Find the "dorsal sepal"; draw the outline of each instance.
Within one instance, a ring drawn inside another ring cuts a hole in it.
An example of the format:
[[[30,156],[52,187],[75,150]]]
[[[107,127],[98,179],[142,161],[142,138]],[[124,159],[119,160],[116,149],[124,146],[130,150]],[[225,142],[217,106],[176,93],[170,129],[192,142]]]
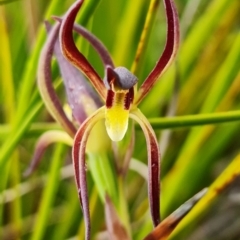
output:
[[[109,89],[110,89],[115,92],[128,90],[132,88],[137,82],[138,80],[136,76],[132,74],[129,70],[124,67],[118,67],[114,69],[112,67],[108,66],[106,67],[106,71],[104,79],[104,83],[108,90]]]

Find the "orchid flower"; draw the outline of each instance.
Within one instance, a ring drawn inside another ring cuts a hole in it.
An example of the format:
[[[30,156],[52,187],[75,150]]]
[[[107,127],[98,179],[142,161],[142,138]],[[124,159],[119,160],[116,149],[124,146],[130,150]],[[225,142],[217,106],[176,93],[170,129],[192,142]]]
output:
[[[40,91],[47,106],[55,118],[62,126],[70,136],[74,138],[72,152],[72,156],[75,173],[76,182],[85,220],[86,234],[86,239],[90,239],[90,219],[86,179],[85,160],[86,143],[91,130],[96,123],[101,119],[105,119],[106,132],[112,141],[121,141],[125,135],[128,128],[128,122],[130,118],[139,123],[143,131],[147,144],[149,177],[148,182],[148,192],[152,219],[155,227],[160,223],[160,152],[154,131],[145,116],[143,115],[138,107],[139,104],[166,70],[174,59],[178,48],[179,40],[179,23],[176,9],[173,0],[163,0],[166,12],[167,22],[167,38],[165,47],[163,52],[157,63],[138,90],[137,85],[138,79],[126,68],[121,66],[115,67],[107,50],[98,39],[82,27],[74,23],[77,14],[83,3],[83,0],[77,0],[69,9],[62,19],[55,17],[58,22],[52,30],[41,56],[41,64],[38,77],[39,81]],[[84,121],[80,121],[80,126],[77,132],[75,126],[67,117],[63,110],[49,81],[49,70],[50,66],[49,53],[51,56],[58,33],[62,53],[68,61],[80,70],[88,79],[105,104],[99,108]],[[98,53],[104,63],[105,71],[105,75],[103,80],[83,55],[76,47],[73,37],[73,29],[88,40]]]

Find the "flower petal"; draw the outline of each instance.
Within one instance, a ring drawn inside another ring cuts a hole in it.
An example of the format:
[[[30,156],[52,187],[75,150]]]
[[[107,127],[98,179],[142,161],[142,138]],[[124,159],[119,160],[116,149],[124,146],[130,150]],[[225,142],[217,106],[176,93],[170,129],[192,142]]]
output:
[[[72,152],[72,156],[75,173],[76,184],[77,184],[79,196],[81,203],[85,220],[85,229],[86,239],[90,239],[90,218],[88,200],[87,188],[85,166],[85,151],[88,137],[91,130],[95,123],[101,119],[104,118],[104,111],[105,107],[101,107],[103,108],[98,109],[94,114],[87,119],[85,121],[81,126],[77,132],[75,136]]]
[[[177,11],[173,0],[164,0],[165,10],[166,8],[167,26],[168,24],[167,31],[167,38],[165,48],[161,56],[153,70],[151,72],[145,80],[139,89],[137,98],[135,102],[137,106],[150,90],[159,78],[169,66],[173,60],[177,52],[179,44],[179,21]]]
[[[147,144],[148,160],[148,169],[149,173],[148,186],[148,190],[151,212],[152,218],[154,226],[157,226],[160,222],[160,154],[157,140],[154,132],[151,126],[146,118],[141,112],[139,109],[135,109],[130,112],[130,117],[139,123],[144,133],[146,140]]]
[[[99,97],[86,80],[84,75],[75,68],[62,54],[60,47],[59,39],[57,39],[54,48],[54,55],[56,56],[59,66],[62,77],[64,83],[67,96],[68,102],[72,111],[72,114],[75,120],[80,124],[86,119],[88,115],[92,114],[97,108],[99,108],[102,104]],[[48,22],[45,22],[47,28],[49,31],[50,27]]]
[[[114,68],[114,64],[112,59],[108,51],[102,42],[94,35],[85,28],[83,26],[76,24],[74,24],[73,29],[79,34],[85,38],[92,46],[97,52],[101,58],[105,66],[109,66],[112,68]],[[54,17],[56,16],[52,17],[57,21],[62,22],[62,19],[59,17]]]
[[[60,124],[66,131],[70,136],[74,136],[76,131],[75,127],[72,123],[67,117],[64,111],[52,85],[51,72],[51,60],[53,52],[54,45],[57,39],[60,25],[58,22],[52,29],[43,48],[41,52],[38,68],[38,78],[37,76],[39,90],[43,100],[46,106],[50,113],[56,121],[60,123]]]
[[[52,130],[46,132],[40,136],[35,147],[34,155],[32,158],[30,165],[24,174],[25,177],[29,176],[36,168],[41,160],[42,156],[47,148],[52,144],[54,143],[61,142],[66,144],[72,146],[73,140],[68,134],[62,131],[56,130]]]
[[[129,93],[120,93],[109,90],[108,93],[108,97],[106,103],[107,101],[105,112],[105,122],[106,128],[108,135],[112,141],[121,141],[125,135],[128,128],[129,110],[129,108],[125,108],[125,104],[127,97],[128,99]],[[109,102],[111,102],[111,106],[110,104],[108,105]]]
[[[80,1],[77,1],[71,6],[66,14],[63,19],[60,30],[60,42],[63,54],[70,62],[81,70],[88,78],[92,84],[103,100],[105,100],[106,94],[106,90],[104,85],[103,82],[100,77],[87,60],[78,50],[74,42],[72,33],[74,21],[77,14],[83,2],[83,0],[78,0]]]

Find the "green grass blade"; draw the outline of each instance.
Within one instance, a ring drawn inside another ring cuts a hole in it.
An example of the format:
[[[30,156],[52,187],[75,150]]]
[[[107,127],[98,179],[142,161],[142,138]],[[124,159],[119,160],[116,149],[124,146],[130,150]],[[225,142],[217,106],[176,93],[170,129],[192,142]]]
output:
[[[33,240],[37,240],[44,239],[44,234],[46,231],[47,226],[48,228],[48,219],[51,212],[51,208],[56,195],[57,188],[59,187],[60,183],[59,179],[60,177],[60,171],[63,159],[64,148],[62,145],[58,145],[55,150],[55,151],[51,160],[51,165],[48,178],[47,185],[43,193],[41,204],[39,208],[37,217],[31,238]]]
[[[193,225],[197,226],[196,225],[197,222],[203,215],[211,206],[214,202],[215,199],[219,197],[219,196],[227,187],[228,186],[238,177],[236,176],[240,176],[240,155],[238,155],[229,165],[223,172],[214,182],[209,188],[207,193],[205,195],[196,205],[191,211],[182,221],[173,233],[171,237],[170,238],[171,240],[175,240],[184,238],[183,233],[184,229]]]
[[[230,5],[234,4],[238,1],[234,0],[230,2],[227,0],[217,1],[219,0],[215,0],[210,2],[207,10],[192,27],[191,31],[187,38],[183,41],[179,54],[179,59],[181,71],[184,80],[187,73],[197,57],[203,45],[206,44],[209,38],[218,25],[219,21],[223,16],[225,12],[229,9]]]

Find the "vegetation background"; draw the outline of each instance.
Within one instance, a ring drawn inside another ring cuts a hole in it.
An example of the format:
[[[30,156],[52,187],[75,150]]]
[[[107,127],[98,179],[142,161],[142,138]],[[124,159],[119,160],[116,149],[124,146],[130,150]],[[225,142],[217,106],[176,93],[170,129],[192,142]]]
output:
[[[164,219],[184,202],[205,187],[211,186],[209,190],[192,211],[183,220],[169,239],[240,240],[240,157],[239,153],[240,115],[240,28],[240,0],[175,0],[179,14],[181,25],[181,42],[176,61],[140,105],[140,109],[149,119],[159,138],[162,158],[161,181],[161,214]],[[53,23],[52,15],[62,16],[74,1],[68,0],[37,1],[30,0],[6,1],[0,0],[0,190],[0,239],[6,240],[15,239],[84,239],[84,224],[73,175],[70,147],[59,144],[49,147],[43,157],[39,168],[28,178],[22,177],[34,154],[34,147],[40,135],[46,131],[60,128],[51,118],[40,98],[36,84],[36,73],[40,51],[46,39],[46,34],[43,24],[45,18]],[[103,193],[107,188],[113,200],[123,196],[125,203],[117,207],[119,212],[124,211],[123,223],[135,240],[143,239],[152,229],[147,196],[147,156],[145,139],[139,127],[135,126],[135,146],[129,169],[123,181],[122,194],[118,182],[119,174],[115,168],[113,154],[110,147],[104,149],[105,153],[99,155],[98,161],[91,163],[91,154],[89,154],[89,166],[88,181],[93,239],[104,239],[105,226]],[[144,24],[150,1],[142,0],[136,1],[86,0],[77,21],[93,32],[108,48],[114,60],[115,64],[131,68]],[[166,21],[162,2],[154,0],[160,3],[156,11],[149,36],[147,47],[140,62],[138,76],[140,83],[147,76],[162,52],[165,42]],[[83,40],[79,39],[79,48],[102,76],[103,69],[99,59],[91,48]],[[64,103],[64,92],[57,67],[53,64],[53,73],[54,83],[59,85],[58,91]],[[122,157],[126,151],[126,141],[119,147]],[[106,139],[105,133],[97,134],[96,139]],[[95,171],[100,172],[100,180],[96,178]]]

